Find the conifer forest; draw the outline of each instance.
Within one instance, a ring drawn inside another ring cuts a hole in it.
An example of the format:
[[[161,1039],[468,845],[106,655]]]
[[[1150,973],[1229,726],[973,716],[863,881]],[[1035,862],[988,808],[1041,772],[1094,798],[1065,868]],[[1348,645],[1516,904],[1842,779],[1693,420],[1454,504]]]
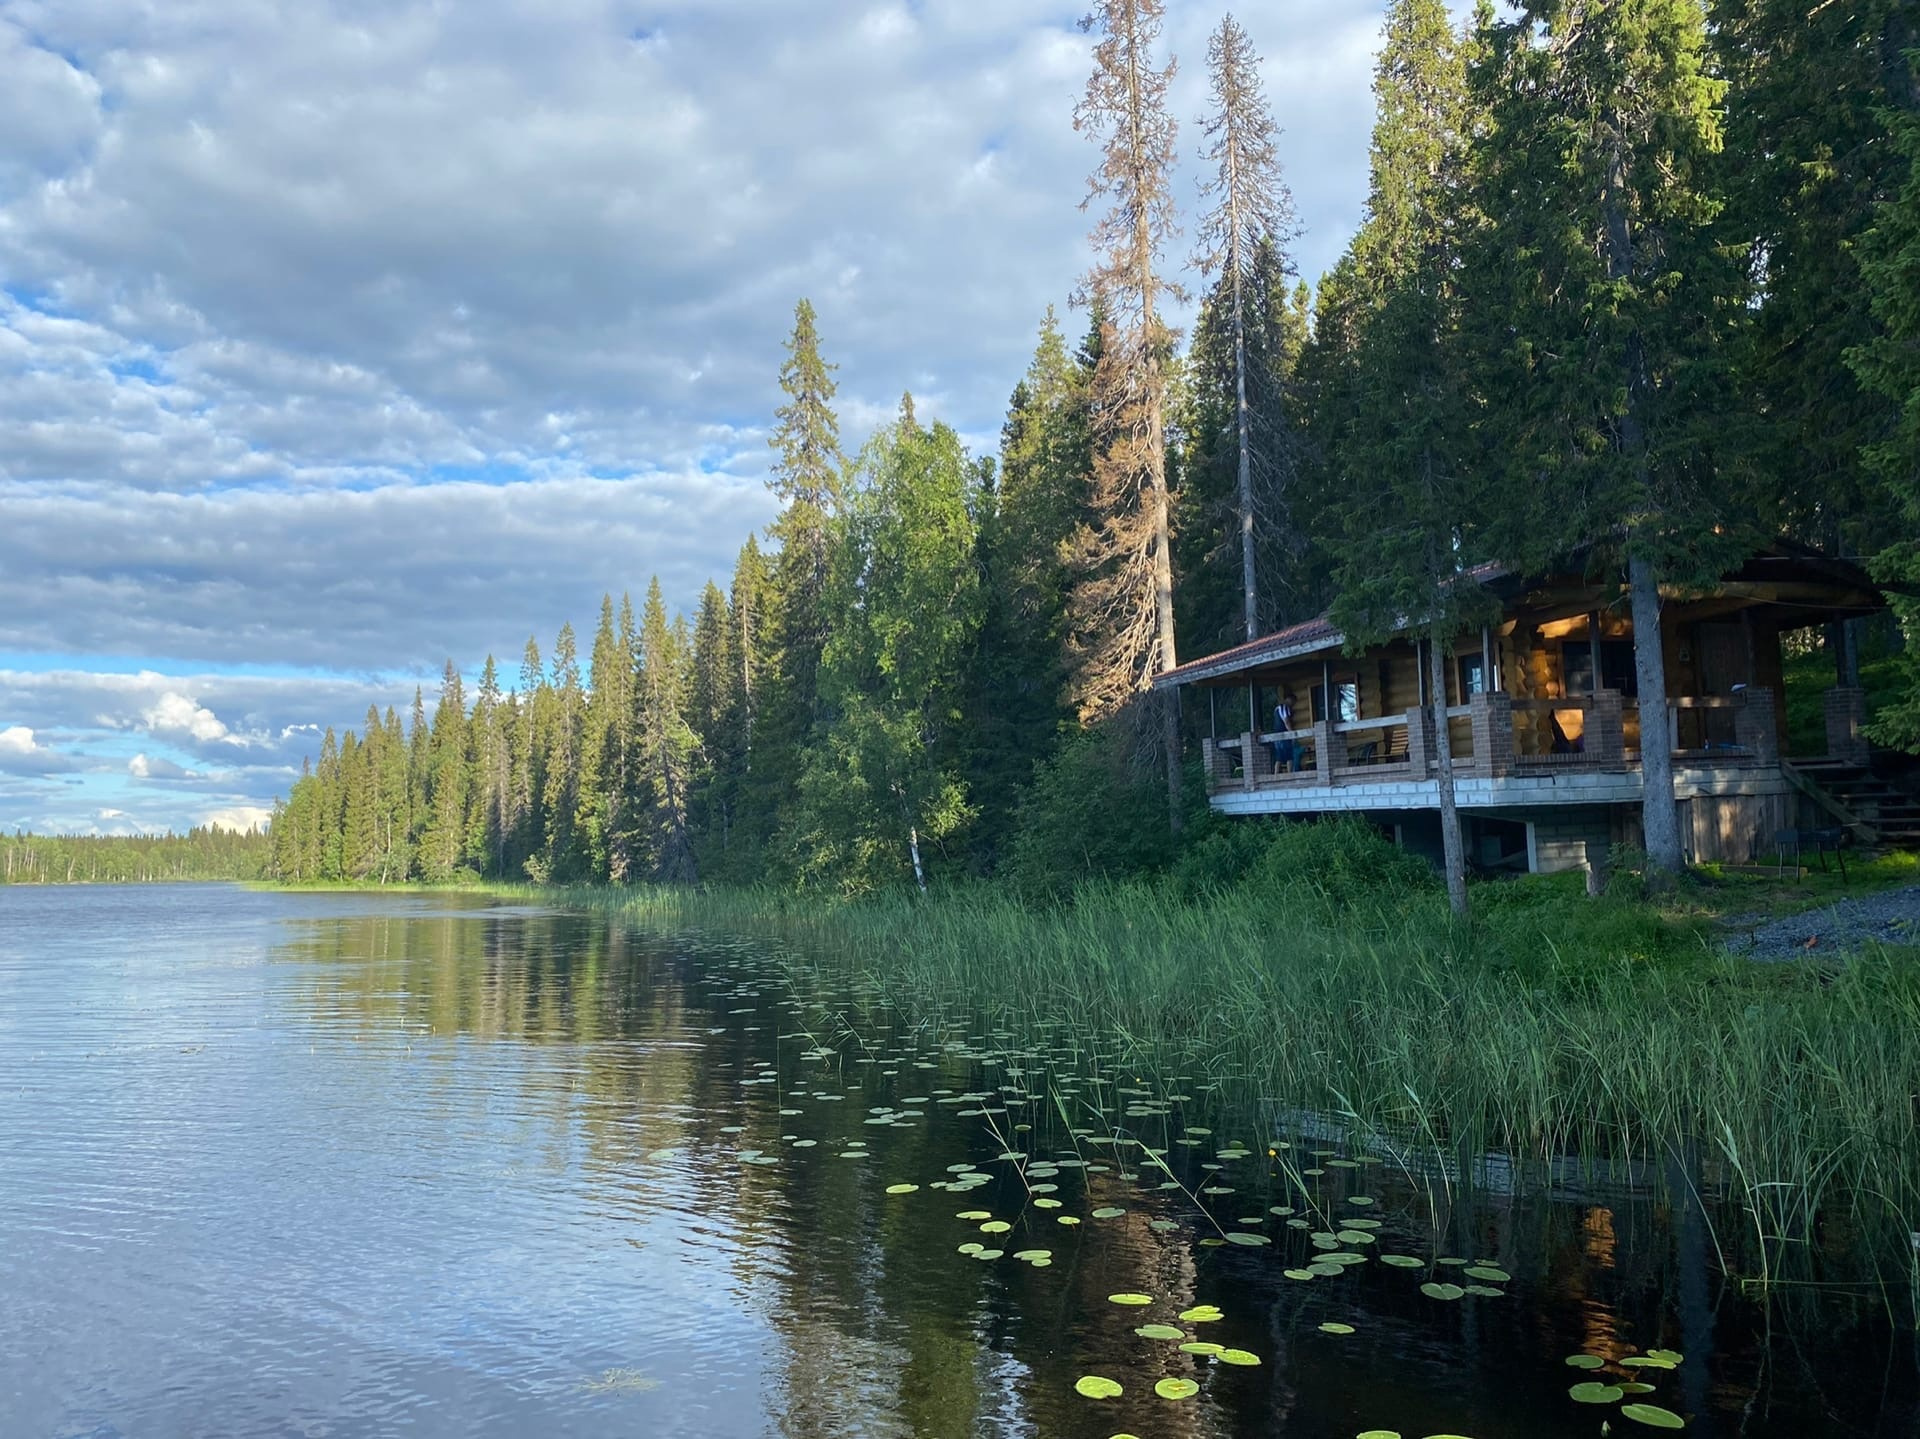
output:
[[[1875,720],[1881,743],[1920,747],[1920,197],[1920,14],[1905,0],[1814,6],[1782,0],[1539,0],[1454,20],[1441,0],[1395,0],[1379,45],[1367,210],[1344,256],[1318,279],[1296,272],[1286,147],[1261,84],[1259,51],[1287,40],[1223,16],[1203,57],[1168,53],[1160,0],[1099,0],[1089,18],[1094,68],[1070,122],[1088,142],[1087,204],[1093,259],[1077,291],[1041,317],[1029,368],[1013,383],[996,453],[979,453],[910,393],[873,435],[845,434],[836,410],[835,316],[799,300],[779,370],[768,480],[784,508],[685,614],[670,611],[657,581],[603,600],[588,629],[529,640],[521,655],[450,658],[438,691],[335,735],[274,814],[270,866],[285,881],[768,882],[846,893],[994,875],[1035,890],[1160,865],[1202,809],[1191,716],[1148,687],[1158,672],[1331,609],[1355,635],[1422,613],[1445,635],[1450,577],[1484,561],[1534,569],[1576,553],[1640,594],[1721,574],[1731,558],[1781,535],[1866,565],[1894,599],[1901,687]],[[1176,64],[1206,66],[1210,103],[1204,114],[1173,114],[1167,88]],[[1175,183],[1176,161],[1200,155],[1207,182],[1192,194]]]

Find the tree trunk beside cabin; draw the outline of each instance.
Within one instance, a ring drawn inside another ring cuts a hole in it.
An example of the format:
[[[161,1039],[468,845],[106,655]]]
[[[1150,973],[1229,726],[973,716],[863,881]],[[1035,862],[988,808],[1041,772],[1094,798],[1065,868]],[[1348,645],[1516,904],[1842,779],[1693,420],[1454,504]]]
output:
[[[1447,692],[1445,680],[1444,646],[1437,636],[1429,636],[1427,643],[1429,682],[1429,710],[1433,727],[1444,868],[1450,907],[1456,916],[1464,918],[1470,912],[1466,887],[1464,846],[1458,812],[1447,708]]]
[[[1652,561],[1636,554],[1629,558],[1629,587],[1640,720],[1640,750],[1643,785],[1643,818],[1644,840],[1651,868],[1668,873],[1678,872],[1683,861],[1673,778],[1672,750],[1668,732],[1667,690],[1661,631],[1661,600]]]

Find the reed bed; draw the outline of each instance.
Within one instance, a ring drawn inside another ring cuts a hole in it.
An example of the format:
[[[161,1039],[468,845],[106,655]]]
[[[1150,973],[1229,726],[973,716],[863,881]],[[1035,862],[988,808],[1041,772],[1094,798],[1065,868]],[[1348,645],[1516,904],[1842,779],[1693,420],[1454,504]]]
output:
[[[1825,1236],[1844,1230],[1880,1280],[1914,1291],[1920,1226],[1920,964],[1912,951],[1873,950],[1837,967],[1761,966],[1721,953],[1704,934],[1662,920],[1637,901],[1547,890],[1544,904],[1499,907],[1474,926],[1456,925],[1425,886],[1331,887],[1306,880],[1181,895],[1162,882],[1085,888],[1069,904],[1031,905],[993,888],[837,902],[773,891],[579,890],[559,898],[648,929],[758,934],[780,942],[794,965],[817,979],[874,986],[911,1013],[970,1016],[1002,1030],[1080,1045],[1117,1070],[1210,1076],[1229,1095],[1342,1117],[1357,1132],[1420,1137],[1454,1152],[1504,1151],[1523,1161],[1581,1159],[1677,1172],[1728,1199],[1749,1278],[1814,1273]]]

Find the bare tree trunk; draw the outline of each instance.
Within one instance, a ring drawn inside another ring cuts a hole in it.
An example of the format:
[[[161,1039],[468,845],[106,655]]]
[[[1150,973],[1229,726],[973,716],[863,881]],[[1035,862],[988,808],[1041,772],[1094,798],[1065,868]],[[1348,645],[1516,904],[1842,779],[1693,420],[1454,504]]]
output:
[[[1258,638],[1257,604],[1249,406],[1247,397],[1245,332],[1240,278],[1237,272],[1234,277],[1232,326],[1234,331],[1236,375],[1236,420],[1238,451],[1238,486],[1245,638],[1250,642]]]
[[[1649,879],[1656,884],[1681,869],[1682,857],[1677,808],[1674,793],[1658,585],[1654,563],[1643,553],[1646,537],[1627,534],[1630,604],[1640,719],[1644,841],[1649,859]],[[1638,470],[1642,495],[1652,490],[1643,408],[1651,384],[1641,337],[1628,336],[1625,359],[1626,405],[1620,421],[1618,448],[1623,457]],[[1625,280],[1634,266],[1634,237],[1626,204],[1628,152],[1625,142],[1617,139],[1610,159],[1604,204],[1602,245],[1610,280]],[[1659,521],[1656,515],[1639,523],[1649,529]]]
[[[1459,819],[1449,727],[1443,643],[1438,635],[1430,634],[1427,640],[1429,684],[1429,712],[1434,731],[1434,744],[1445,879],[1451,909],[1455,916],[1465,919],[1470,911],[1466,885],[1464,848]]]
[[[1640,721],[1640,750],[1643,781],[1643,830],[1651,869],[1669,875],[1680,870],[1683,859],[1674,784],[1661,627],[1661,603],[1655,571],[1649,560],[1635,554],[1629,558],[1630,601]]]

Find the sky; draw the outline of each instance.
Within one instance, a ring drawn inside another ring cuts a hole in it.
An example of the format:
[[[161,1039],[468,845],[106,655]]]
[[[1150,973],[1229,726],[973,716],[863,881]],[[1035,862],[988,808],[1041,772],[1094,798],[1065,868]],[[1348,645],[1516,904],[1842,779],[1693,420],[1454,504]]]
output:
[[[849,451],[912,390],[919,405],[989,452],[1048,305],[1063,312],[1088,258],[1083,199],[1096,150],[1070,123],[1090,65],[1078,4],[996,0],[0,0],[0,829],[113,833],[262,822],[329,726],[360,728],[369,704],[407,706],[450,657],[469,676],[491,652],[510,676],[530,635],[547,650],[563,621],[590,632],[603,593],[642,595],[652,575],[683,609],[775,511],[765,483],[781,353],[800,296],[814,301]],[[1302,232],[1292,252],[1309,281],[1332,265],[1360,218],[1365,194],[1371,70],[1385,0],[1261,0],[1237,12],[1259,51]],[[1223,6],[1168,0],[1188,235],[1169,258],[1184,268],[1200,178],[1206,42]]]

